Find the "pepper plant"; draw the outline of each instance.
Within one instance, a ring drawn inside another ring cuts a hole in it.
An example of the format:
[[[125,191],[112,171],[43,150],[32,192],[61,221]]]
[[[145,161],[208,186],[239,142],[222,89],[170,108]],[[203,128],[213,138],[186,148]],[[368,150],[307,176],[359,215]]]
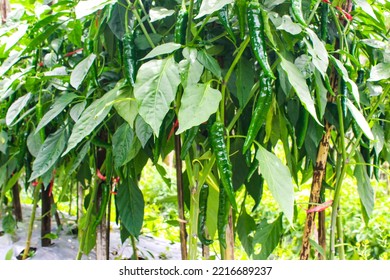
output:
[[[298,211],[303,211],[296,200],[296,192],[309,182],[312,191],[306,203],[308,216],[302,234],[301,259],[315,258],[344,259],[342,206],[349,198],[341,196],[344,178],[355,178],[362,209],[360,214],[366,223],[372,216],[375,198],[371,181],[389,173],[383,167],[390,154],[389,106],[390,70],[389,43],[389,2],[360,0],[327,1],[323,0],[260,1],[256,0],[151,1],[147,0],[16,1],[1,28],[0,37],[1,108],[0,123],[0,180],[2,209],[12,188],[24,187],[34,200],[33,214],[25,252],[27,256],[37,203],[41,200],[50,208],[79,186],[80,214],[78,218],[79,252],[77,258],[87,255],[96,245],[96,235],[104,233],[111,207],[115,207],[123,241],[131,239],[136,259],[136,240],[141,233],[144,216],[145,199],[138,183],[144,167],[149,160],[164,179],[166,171],[161,163],[171,152],[175,155],[176,183],[182,259],[200,259],[199,246],[216,248],[218,259],[235,259],[235,247],[241,246],[250,259],[267,259],[287,232],[294,231]],[[272,219],[262,217],[262,194],[268,189],[279,207]],[[54,200],[52,189],[60,186],[62,192]]]

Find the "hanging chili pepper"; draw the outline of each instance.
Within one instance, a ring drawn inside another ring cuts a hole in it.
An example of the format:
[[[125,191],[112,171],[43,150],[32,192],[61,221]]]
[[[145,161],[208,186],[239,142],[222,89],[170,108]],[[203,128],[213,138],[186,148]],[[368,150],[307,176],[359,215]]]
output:
[[[302,148],[304,141],[305,140],[308,127],[309,118],[309,114],[307,110],[302,106],[300,108],[299,116],[296,129],[297,133],[296,136],[297,146],[299,149]]]
[[[348,111],[347,104],[347,100],[348,88],[346,83],[344,79],[341,79],[340,91],[340,95],[342,108],[343,117],[346,118],[347,116]]]
[[[238,21],[239,24],[240,38],[244,40],[246,28],[246,21],[247,5],[246,0],[237,0],[235,1],[235,5]]]
[[[219,194],[219,200],[218,213],[217,222],[218,236],[219,242],[222,247],[226,248],[226,230],[228,222],[228,212],[230,204],[229,203],[226,199],[226,193],[223,187],[220,187]]]
[[[130,31],[123,36],[123,41],[122,39],[124,51],[123,52],[124,65],[125,75],[126,79],[131,86],[134,86],[136,78],[136,62],[137,64],[136,55],[136,51],[134,31]]]
[[[378,154],[377,154],[375,150],[374,152],[373,165],[373,172],[376,180],[379,181],[380,177],[379,173],[380,163],[380,158]]]
[[[211,127],[210,131],[211,145],[213,150],[216,157],[216,162],[222,184],[225,190],[229,200],[234,209],[237,211],[237,205],[235,199],[232,180],[232,166],[228,156],[228,154],[224,140],[224,125],[220,122],[216,120]]]
[[[264,21],[261,9],[259,3],[255,2],[250,2],[247,11],[249,32],[251,43],[252,49],[258,62],[263,70],[265,76],[272,77],[270,78],[275,79],[274,75],[268,61],[268,56],[266,51],[265,28]]]
[[[300,0],[292,0],[292,11],[295,18],[299,23],[305,26],[307,25],[304,19],[302,11],[302,1]]]
[[[110,188],[109,184],[102,182],[100,185],[102,189],[101,198],[101,202],[99,210],[97,214],[96,219],[93,226],[95,228],[100,224],[106,211],[107,206],[110,195]]]
[[[321,3],[321,12],[320,27],[321,33],[320,31],[321,37],[321,39],[325,42],[327,41],[328,35],[328,21],[329,5],[325,3]]]
[[[236,39],[232,28],[230,22],[228,12],[228,5],[226,5],[220,9],[218,15],[219,20],[234,43],[236,42]]]
[[[199,198],[199,204],[198,225],[198,235],[199,239],[203,245],[209,245],[213,243],[213,240],[208,239],[205,232],[206,228],[207,209],[207,205],[209,190],[208,184],[204,184],[201,188]]]
[[[258,133],[264,122],[266,118],[268,112],[271,106],[272,98],[272,92],[271,81],[270,77],[263,75],[260,78],[260,90],[259,94],[253,113],[246,138],[243,147],[243,153],[245,153],[250,147]]]
[[[177,20],[175,26],[174,35],[174,39],[175,43],[177,43],[183,45],[186,43],[186,33],[188,22],[188,11],[184,9],[181,9],[178,13]]]
[[[199,130],[199,126],[194,126],[186,131],[184,138],[184,141],[182,146],[181,155],[181,159],[184,160],[195,139],[197,135]]]
[[[188,11],[184,9],[181,9],[178,13],[177,20],[175,25],[174,36],[174,42],[183,45],[185,45],[186,41],[186,33],[188,22]],[[179,62],[183,57],[180,49],[179,48],[174,54],[176,62]]]

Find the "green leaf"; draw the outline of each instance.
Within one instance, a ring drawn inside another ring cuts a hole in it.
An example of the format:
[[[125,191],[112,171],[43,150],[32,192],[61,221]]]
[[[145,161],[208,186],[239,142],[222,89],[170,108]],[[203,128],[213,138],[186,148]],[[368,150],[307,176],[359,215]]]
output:
[[[88,152],[90,148],[90,143],[88,140],[88,142],[84,144],[85,145],[81,148],[80,152],[77,153],[77,156],[70,169],[68,172],[70,174],[71,174],[78,168]]]
[[[371,17],[377,21],[379,21],[378,20],[374,11],[373,10],[372,5],[371,5],[365,0],[355,0],[356,6],[357,9],[361,8],[363,12],[364,11],[365,12]]]
[[[356,160],[358,164],[355,165],[354,176],[356,177],[357,181],[357,188],[358,192],[362,205],[364,208],[368,217],[370,217],[373,211],[374,205],[374,191],[371,185],[369,176],[368,176],[367,172],[366,167],[364,164],[365,162],[362,156],[358,151],[356,154]]]
[[[153,130],[152,129],[143,119],[139,114],[136,118],[135,123],[135,130],[137,137],[140,141],[143,149],[150,138],[153,134]]]
[[[142,60],[150,59],[160,55],[169,54],[182,47],[180,46],[182,45],[171,42],[169,43],[167,43],[157,46],[150,51],[146,56],[141,59]]]
[[[222,98],[221,91],[211,88],[210,82],[206,84],[191,85],[185,88],[181,101],[181,105],[178,113],[179,127],[176,134],[179,134],[192,127],[197,126],[208,120],[211,115],[217,111],[220,102]]]
[[[75,8],[76,19],[80,19],[93,13],[104,8],[107,5],[118,1],[114,0],[88,0],[86,1],[79,1]]]
[[[197,59],[200,63],[214,75],[219,79],[221,79],[222,76],[221,72],[222,73],[221,69],[216,59],[215,59],[211,56],[204,50],[202,48],[202,50],[198,52]]]
[[[72,107],[69,113],[72,119],[76,122],[78,122],[77,121],[84,110],[87,104],[88,103],[84,100],[85,101],[76,104]]]
[[[3,62],[0,67],[0,76],[3,77],[6,72],[21,59],[22,54],[20,53],[16,53],[7,57]]]
[[[307,27],[306,29],[306,33],[308,34],[313,45],[311,47],[311,44],[307,42],[306,44],[308,48],[308,52],[311,54],[312,58],[312,62],[313,64],[318,70],[322,75],[323,77],[327,74],[326,73],[329,63],[328,57],[328,53],[323,42],[320,40],[314,31]]]
[[[32,95],[31,93],[27,93],[27,94],[19,98],[15,101],[12,104],[9,108],[7,112],[5,120],[6,120],[6,125],[10,127],[15,119],[25,107],[30,99]]]
[[[138,104],[133,95],[131,91],[129,90],[124,93],[120,96],[119,97],[114,104],[114,108],[123,119],[133,128],[135,119],[137,117],[138,113]]]
[[[12,248],[8,250],[5,256],[5,260],[11,260],[14,254],[14,249],[12,246]]]
[[[251,236],[251,234],[255,229],[256,231],[256,224],[254,220],[251,216],[247,214],[245,207],[244,208],[241,214],[238,218],[237,223],[237,233],[241,243],[244,249],[248,256],[251,256],[253,253],[253,236]]]
[[[322,119],[324,115],[327,103],[327,92],[328,92],[325,86],[324,85],[320,75],[320,73],[318,70],[314,72],[315,82],[316,94],[318,107],[319,109],[319,115],[320,119]]]
[[[374,136],[372,132],[368,123],[363,115],[354,105],[349,99],[346,99],[347,103],[346,101],[347,106],[350,111],[356,122],[362,130],[365,135],[371,140],[374,140]]]
[[[299,98],[306,109],[313,117],[317,122],[321,127],[322,125],[318,119],[317,116],[314,102],[311,96],[310,91],[306,83],[306,81],[302,74],[297,67],[292,63],[281,56],[281,66],[285,72],[288,78],[289,82],[295,90],[296,93]]]
[[[193,85],[198,83],[200,79],[204,69],[204,67],[197,59],[197,50],[194,48],[185,48],[183,51],[183,55],[184,59],[179,62],[179,65],[181,81],[182,86],[185,88],[190,85]]]
[[[14,32],[11,36],[7,38],[5,47],[4,51],[5,53],[9,50],[16,44],[17,44],[22,37],[26,34],[26,30],[27,31],[29,26],[25,24],[22,24],[17,27],[17,31]]]
[[[143,195],[136,183],[132,178],[121,178],[121,182],[119,186],[117,198],[117,205],[120,219],[130,234],[138,238],[142,227],[144,215],[144,200]]]
[[[373,134],[375,138],[375,140],[373,143],[375,150],[376,154],[379,155],[383,148],[386,140],[385,139],[384,129],[382,127],[379,123],[375,123],[372,129]]]
[[[296,35],[301,33],[302,31],[302,27],[298,24],[292,21],[291,17],[287,15],[283,15],[281,18],[277,13],[272,13],[271,15],[270,13],[270,18],[274,24],[277,30],[283,30],[293,35]]]
[[[261,244],[261,250],[259,254],[254,254],[252,259],[259,260],[263,260],[267,259],[270,254],[271,254],[278,244],[281,236],[283,228],[282,223],[282,215],[278,215],[280,216],[272,223],[268,224],[266,219],[263,219],[259,226],[257,228],[253,240],[254,248],[256,244]]]
[[[119,91],[118,86],[103,95],[100,99],[95,100],[82,114],[78,120],[73,128],[72,133],[69,139],[67,148],[62,156],[66,155],[69,151],[73,149],[76,145],[93,131],[105,118],[111,109],[112,105],[112,102],[116,97]]]
[[[81,84],[88,73],[93,63],[96,58],[96,55],[92,53],[87,57],[80,62],[76,66],[72,72],[70,78],[70,84],[76,89],[78,89]]]
[[[390,63],[380,63],[371,68],[370,76],[371,77],[367,80],[372,82],[376,81],[385,80],[390,78]]]
[[[39,134],[35,134],[35,131],[33,131],[28,135],[27,140],[27,146],[28,150],[32,156],[37,157],[38,154],[43,142]]]
[[[2,130],[0,132],[0,150],[3,154],[7,154],[6,153],[8,146],[8,135],[6,131]]]
[[[54,133],[48,136],[42,145],[34,162],[32,168],[32,174],[29,180],[30,182],[44,174],[53,166],[61,155],[66,145],[67,139],[66,134],[66,130],[63,128],[61,128]]]
[[[330,56],[331,61],[332,61],[335,66],[337,71],[343,78],[347,84],[349,91],[350,89],[353,96],[357,103],[358,104],[360,104],[360,97],[359,90],[355,82],[350,79],[348,73],[347,69],[346,69],[341,61],[332,56]]]
[[[169,16],[173,15],[176,12],[173,10],[169,10],[163,7],[154,7],[149,10],[150,22],[152,22],[160,20]]]
[[[288,220],[292,223],[293,216],[294,212],[294,189],[291,176],[288,168],[282,163],[278,157],[271,153],[261,146],[259,146],[256,157],[259,162],[259,167],[260,171],[264,178],[275,200],[277,201]]]
[[[309,238],[309,241],[312,246],[324,257],[326,257],[326,255],[323,247],[322,247],[314,240]]]
[[[54,103],[50,109],[42,118],[35,131],[36,134],[40,129],[41,129],[46,126],[46,125],[63,111],[69,103],[73,101],[73,99],[77,98],[77,95],[73,93],[65,93],[65,94],[58,98]]]
[[[244,57],[242,57],[239,61],[237,65],[236,74],[237,100],[238,99],[241,108],[245,107],[245,106],[249,100],[250,96],[251,90],[254,84],[254,80],[253,78],[255,75],[254,70],[251,63]]]
[[[12,234],[15,232],[16,228],[16,221],[10,213],[9,213],[4,217],[2,219],[2,227],[5,233],[13,235]]]
[[[136,148],[138,139],[134,137],[134,132],[128,123],[123,123],[115,132],[112,139],[113,151],[114,162],[115,168],[119,168],[129,161],[135,157],[138,150]],[[135,147],[136,150],[132,152]]]
[[[173,55],[163,60],[152,60],[142,65],[137,74],[137,78],[134,87],[134,95],[139,104],[139,113],[145,121],[147,123],[152,127],[154,133],[158,136],[161,125],[165,116],[169,110],[170,105],[174,99],[176,94],[177,88],[180,83],[180,78],[178,68],[174,60]]]
[[[203,0],[199,9],[199,12],[195,19],[198,19],[206,15],[208,15],[214,13],[214,12],[219,10],[226,5],[231,3],[235,0]]]

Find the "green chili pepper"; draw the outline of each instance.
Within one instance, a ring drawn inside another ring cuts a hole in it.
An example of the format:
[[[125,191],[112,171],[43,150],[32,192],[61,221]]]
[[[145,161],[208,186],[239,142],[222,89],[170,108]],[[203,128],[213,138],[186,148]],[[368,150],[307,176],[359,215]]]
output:
[[[360,151],[364,160],[366,163],[370,163],[370,141],[363,133],[361,140]],[[370,178],[371,178],[371,166],[368,164],[366,167],[367,173]]]
[[[100,224],[106,211],[106,210],[110,195],[110,188],[108,183],[102,182],[100,185],[102,189],[101,200],[101,202],[99,210],[97,214],[95,222],[93,226],[95,228]]]
[[[270,77],[263,75],[260,78],[260,91],[253,113],[246,138],[243,147],[244,154],[250,147],[258,133],[264,122],[266,118],[268,112],[271,106],[272,98],[272,92],[271,81]]]
[[[222,184],[225,190],[231,204],[237,212],[237,205],[235,199],[232,180],[232,166],[228,156],[228,154],[224,140],[224,125],[220,122],[216,120],[211,127],[210,131],[211,145],[213,150],[216,157],[216,162]]]
[[[228,222],[228,220],[229,206],[230,206],[228,201],[226,201],[226,193],[223,187],[221,187],[219,191],[219,202],[218,213],[217,222],[218,236],[219,242],[222,247],[226,248],[226,230]]]
[[[373,168],[373,172],[376,180],[379,181],[380,177],[379,173],[380,161],[379,155],[374,151]]]
[[[322,40],[326,42],[328,37],[328,18],[329,8],[329,4],[325,3],[321,3],[321,10],[320,29],[320,35]]]
[[[307,25],[304,19],[302,11],[302,1],[300,0],[292,0],[292,11],[294,16],[299,23],[305,26]]]
[[[199,200],[199,204],[198,225],[198,235],[199,239],[203,245],[209,245],[213,243],[213,240],[209,240],[205,235],[206,224],[207,210],[207,203],[208,199],[209,189],[208,185],[204,184],[201,188],[200,193]]]
[[[344,79],[341,79],[340,90],[340,94],[342,109],[343,117],[346,118],[347,116],[348,111],[347,104],[347,96],[348,90],[347,85]]]
[[[274,75],[268,61],[268,56],[266,50],[265,32],[265,28],[263,16],[260,7],[259,3],[255,2],[250,2],[247,11],[249,32],[250,36],[252,49],[258,62],[263,70],[265,76],[272,77],[270,78],[275,79]]]
[[[188,11],[183,9],[181,9],[178,13],[177,19],[174,32],[174,39],[175,43],[177,43],[183,45],[186,43],[186,33],[188,22]]]
[[[136,78],[136,62],[137,64],[136,55],[136,48],[134,40],[135,40],[134,32],[130,31],[123,36],[123,49],[124,47],[123,53],[124,65],[125,75],[126,79],[130,85],[134,86]]]
[[[186,41],[186,33],[188,22],[188,11],[186,10],[181,9],[178,13],[177,20],[175,27],[174,34],[174,42],[183,45],[185,45]],[[183,57],[180,49],[175,52],[175,58],[176,62],[179,62]]]
[[[219,20],[234,43],[236,42],[236,39],[232,28],[230,22],[228,12],[228,5],[226,5],[220,9],[218,15]]]
[[[296,132],[297,131],[296,137],[297,142],[297,146],[299,149],[302,148],[304,141],[305,140],[308,127],[309,115],[308,111],[302,106],[300,108],[299,116],[297,126]]]
[[[246,19],[247,5],[246,0],[237,0],[235,1],[235,5],[238,21],[239,24],[240,38],[244,40],[246,28]]]
[[[357,71],[358,75],[356,80],[356,84],[358,85],[360,85],[364,82],[365,72],[363,69],[360,69]]]
[[[186,131],[183,144],[182,145],[181,155],[181,159],[184,160],[196,137],[198,133],[199,127],[200,126],[194,126]]]

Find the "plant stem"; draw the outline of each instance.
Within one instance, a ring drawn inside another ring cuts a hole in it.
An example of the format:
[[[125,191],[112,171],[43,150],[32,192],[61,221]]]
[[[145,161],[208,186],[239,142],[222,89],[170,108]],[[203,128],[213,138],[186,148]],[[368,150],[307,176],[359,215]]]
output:
[[[184,208],[184,196],[183,187],[184,189],[182,174],[181,148],[180,135],[175,135],[175,148],[176,170],[177,189],[178,205],[178,210],[180,233],[180,238],[181,250],[182,260],[186,260],[188,258],[187,253],[187,236],[185,219]]]
[[[188,260],[197,260],[198,248],[197,228],[199,208],[199,194],[200,192],[196,181],[193,175],[192,163],[188,154],[185,159],[186,167],[187,174],[189,179],[190,197],[189,230],[189,241]]]
[[[336,221],[338,214],[340,200],[342,184],[345,175],[346,169],[347,163],[346,165],[347,160],[346,147],[345,143],[344,122],[342,108],[341,100],[341,96],[337,96],[337,105],[339,121],[340,133],[341,157],[342,157],[341,168],[339,175],[337,178],[334,196],[332,208],[331,220],[330,231],[330,260],[334,259],[335,247],[335,235]]]
[[[33,230],[36,212],[39,196],[40,187],[38,185],[34,187],[33,198],[33,206],[29,224],[28,232],[27,236],[26,245],[24,251],[24,253],[22,259],[25,260],[28,256],[29,251],[30,247],[32,234]]]
[[[131,258],[133,260],[138,260],[138,255],[137,250],[138,252],[136,245],[136,241],[134,236],[130,234],[130,238],[132,246],[133,252],[133,254]]]
[[[344,236],[342,223],[341,218],[339,215],[336,220],[337,228],[338,239],[339,245],[338,249],[339,257],[340,260],[345,260],[344,240]]]

